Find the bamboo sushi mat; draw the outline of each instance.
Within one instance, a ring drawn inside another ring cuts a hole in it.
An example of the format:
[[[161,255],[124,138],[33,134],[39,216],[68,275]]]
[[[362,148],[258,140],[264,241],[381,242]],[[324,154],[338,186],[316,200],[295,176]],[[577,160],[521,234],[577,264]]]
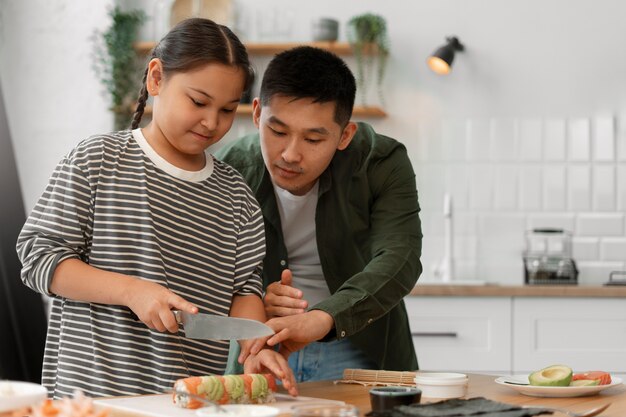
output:
[[[367,386],[371,385],[388,386],[386,385],[403,386],[415,386],[415,380],[416,372],[406,371],[366,370],[368,369],[345,369],[343,373],[343,379],[335,382],[338,383],[346,383],[359,384]]]

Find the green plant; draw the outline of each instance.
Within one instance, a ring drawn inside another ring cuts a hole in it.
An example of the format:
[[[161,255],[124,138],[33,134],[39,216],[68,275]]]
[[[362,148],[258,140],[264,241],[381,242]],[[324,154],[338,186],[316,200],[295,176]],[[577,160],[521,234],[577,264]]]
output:
[[[135,99],[140,85],[138,59],[132,43],[136,40],[138,28],[145,19],[143,11],[135,10],[127,12],[123,11],[118,7],[114,7],[109,13],[111,20],[111,25],[105,32],[96,32],[94,38],[95,43],[94,56],[94,69],[104,86],[111,101],[110,110],[115,114],[115,128],[119,130],[128,127],[132,113],[131,106]]]
[[[374,64],[377,63],[376,82],[379,99],[383,104],[382,83],[384,78],[389,52],[389,45],[386,22],[382,16],[370,13],[354,16],[348,22],[348,29],[347,34],[348,40],[353,50],[357,64],[357,85],[363,105],[366,105],[367,99],[367,83],[373,70]]]

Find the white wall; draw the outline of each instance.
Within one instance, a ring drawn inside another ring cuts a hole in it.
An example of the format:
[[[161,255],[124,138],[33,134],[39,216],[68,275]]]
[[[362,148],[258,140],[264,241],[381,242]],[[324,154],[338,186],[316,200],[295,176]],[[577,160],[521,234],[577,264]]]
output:
[[[441,206],[445,190],[454,194],[459,276],[520,285],[524,276],[521,261],[524,231],[535,226],[563,226],[575,233],[575,254],[584,284],[606,282],[609,270],[626,268],[626,57],[622,44],[626,36],[626,3],[619,0],[421,0],[407,1],[345,0],[339,1],[239,0],[249,41],[256,39],[256,16],[261,8],[292,11],[293,22],[291,40],[309,40],[311,20],[324,15],[340,19],[342,40],[346,23],[351,16],[369,11],[385,16],[390,30],[391,54],[385,87],[387,119],[370,121],[379,131],[405,142],[416,168],[424,228],[424,282],[432,278],[430,267],[441,257],[443,244]],[[54,164],[76,141],[92,133],[108,130],[112,123],[89,63],[90,45],[87,38],[95,27],[106,27],[106,1],[0,0],[0,70],[26,206],[30,209],[43,189]],[[452,74],[442,78],[429,72],[424,64],[427,55],[444,42],[444,36],[456,34],[468,49],[457,57]],[[225,141],[253,129],[250,121],[239,120]],[[266,60],[256,60],[261,71]],[[369,102],[377,104],[373,93]]]
[[[80,140],[94,133],[111,130],[112,119],[100,85],[95,78],[91,65],[92,44],[89,38],[96,29],[103,29],[108,25],[107,8],[112,1],[99,0],[81,1],[59,0],[0,0],[0,76],[17,163],[26,208],[29,212],[43,190],[52,171],[62,156]]]

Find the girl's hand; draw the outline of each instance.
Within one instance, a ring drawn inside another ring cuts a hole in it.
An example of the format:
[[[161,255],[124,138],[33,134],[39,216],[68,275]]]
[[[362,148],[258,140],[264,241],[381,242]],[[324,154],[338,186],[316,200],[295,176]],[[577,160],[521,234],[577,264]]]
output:
[[[287,361],[283,356],[271,349],[262,349],[259,353],[249,355],[244,363],[244,373],[271,373],[277,378],[281,380],[283,387],[293,396],[297,396],[298,394],[295,378],[292,371],[289,366]]]
[[[195,306],[163,286],[152,282],[139,279],[135,279],[127,290],[127,301],[126,305],[137,315],[139,319],[150,328],[163,332],[168,331],[172,333],[178,333],[178,324],[171,310],[174,309],[185,311],[192,314],[196,314],[199,310]]]
[[[270,336],[267,336],[262,338],[252,339],[239,340],[238,342],[240,346],[240,353],[238,357],[238,362],[243,365],[250,354],[256,354],[262,350],[266,346],[266,342]]]

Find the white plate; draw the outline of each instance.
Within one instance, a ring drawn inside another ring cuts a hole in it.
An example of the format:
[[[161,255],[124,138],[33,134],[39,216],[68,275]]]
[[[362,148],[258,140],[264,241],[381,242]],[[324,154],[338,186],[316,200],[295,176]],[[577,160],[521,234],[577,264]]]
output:
[[[27,382],[0,380],[0,412],[5,412],[27,407],[40,403],[47,397],[47,389],[41,385]]]
[[[528,383],[528,375],[514,375],[512,376],[500,377],[495,380],[496,383],[510,388],[517,391],[522,394],[537,397],[572,397],[596,395],[601,391],[618,385],[622,384],[622,379],[617,377],[612,377],[612,383],[607,385],[584,386],[550,387],[543,386],[517,385],[511,382]]]

